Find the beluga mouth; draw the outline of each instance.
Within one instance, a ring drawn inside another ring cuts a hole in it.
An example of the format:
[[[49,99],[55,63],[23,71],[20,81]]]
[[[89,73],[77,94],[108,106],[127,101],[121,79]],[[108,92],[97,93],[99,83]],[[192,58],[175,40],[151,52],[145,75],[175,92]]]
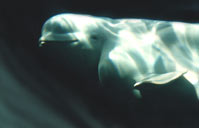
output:
[[[74,45],[80,40],[75,39],[73,40],[59,40],[61,41],[57,40],[59,41],[55,40],[39,40],[39,47],[41,47],[45,45],[50,44],[50,45],[53,44],[54,45],[63,44],[67,46],[70,45]]]
[[[39,40],[39,47],[41,47],[41,46],[49,44],[50,45],[54,44],[55,45],[60,45],[58,44],[62,45],[63,44],[68,46],[77,44],[79,41],[79,40],[75,34],[76,33],[59,34],[50,32],[48,33],[43,34]]]

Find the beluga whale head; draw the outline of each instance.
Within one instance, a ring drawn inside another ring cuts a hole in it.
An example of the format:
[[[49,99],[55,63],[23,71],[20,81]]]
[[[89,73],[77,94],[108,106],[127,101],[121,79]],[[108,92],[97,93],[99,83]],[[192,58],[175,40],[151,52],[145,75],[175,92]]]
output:
[[[99,25],[102,20],[86,15],[85,16],[76,14],[61,14],[54,16],[46,21],[42,28],[42,35],[40,39],[39,38],[40,46],[41,46],[48,43],[63,43],[68,47],[78,47],[79,49],[90,50],[95,50],[99,49],[103,42],[102,39],[104,33],[100,33],[98,30],[99,30]]]
[[[74,62],[77,64],[72,64],[73,68],[81,68],[88,71],[91,70],[96,70],[98,73],[99,64],[102,59],[101,59],[107,48],[103,49],[107,41],[113,38],[114,34],[109,32],[110,30],[104,27],[108,22],[102,18],[95,17],[88,15],[84,15],[65,13],[67,14],[59,14],[52,17],[47,20],[44,24],[42,28],[41,36],[39,40],[39,46],[56,45],[63,44],[60,46],[65,47],[66,51],[65,55],[66,54],[70,54],[71,58],[69,62],[68,63]]]

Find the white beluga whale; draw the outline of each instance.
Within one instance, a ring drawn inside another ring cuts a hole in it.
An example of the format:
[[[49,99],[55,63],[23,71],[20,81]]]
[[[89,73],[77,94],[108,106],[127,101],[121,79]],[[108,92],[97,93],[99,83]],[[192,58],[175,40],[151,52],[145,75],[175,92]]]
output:
[[[118,83],[122,85],[137,86],[143,83],[152,83],[157,85],[164,84],[183,76],[191,83],[193,84],[196,89],[198,96],[199,94],[199,35],[198,37],[199,29],[199,24],[195,24],[179,22],[173,22],[153,20],[143,19],[113,19],[105,17],[97,17],[93,16],[67,13],[65,14],[61,14],[54,16],[47,20],[43,26],[41,36],[39,40],[41,45],[52,42],[61,43],[65,43],[65,46],[78,54],[82,54],[87,53],[88,62],[98,67],[98,75],[102,85]]]

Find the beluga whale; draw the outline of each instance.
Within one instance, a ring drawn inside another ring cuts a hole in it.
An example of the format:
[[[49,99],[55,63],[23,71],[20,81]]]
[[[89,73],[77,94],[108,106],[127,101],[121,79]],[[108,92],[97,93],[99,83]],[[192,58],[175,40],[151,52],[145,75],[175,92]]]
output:
[[[44,23],[39,41],[41,46],[52,42],[65,44],[65,46],[73,52],[81,55],[87,53],[86,59],[91,66],[97,67],[99,80],[102,85],[115,84],[119,84],[123,86],[128,86],[135,87],[145,83],[151,83],[157,85],[165,84],[177,79],[182,76],[190,82],[195,88],[199,97],[199,35],[198,37],[199,29],[199,24],[193,23],[162,21],[158,20],[125,18],[121,19],[116,19],[105,17],[100,17],[82,14],[64,13],[53,16]]]

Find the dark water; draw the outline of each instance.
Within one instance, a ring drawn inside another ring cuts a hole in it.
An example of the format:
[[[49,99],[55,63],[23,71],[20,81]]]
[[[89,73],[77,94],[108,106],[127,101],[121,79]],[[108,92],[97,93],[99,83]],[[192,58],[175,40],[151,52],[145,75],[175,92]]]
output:
[[[192,22],[199,22],[199,3],[193,0],[176,2],[171,0],[165,1],[160,1],[154,0],[146,2],[142,0],[129,3],[126,1],[118,1],[114,3],[108,3],[105,1],[96,1],[56,0],[44,0],[38,1],[7,1],[0,5],[0,98],[0,127],[3,128],[98,128],[141,128],[149,127],[167,128],[197,128],[199,119],[198,104],[193,88],[188,82],[181,78],[163,87],[159,87],[152,85],[144,85],[139,87],[143,93],[143,99],[136,101],[130,97],[119,87],[103,87],[99,85],[96,72],[92,70],[90,72],[67,69],[67,62],[71,59],[66,59],[67,55],[63,46],[48,46],[39,48],[37,43],[40,33],[42,25],[49,17],[59,13],[67,12],[84,13],[100,16],[107,16],[115,18],[131,17],[132,18],[147,18],[167,20],[174,20]],[[91,76],[87,75],[90,73],[95,74]]]

